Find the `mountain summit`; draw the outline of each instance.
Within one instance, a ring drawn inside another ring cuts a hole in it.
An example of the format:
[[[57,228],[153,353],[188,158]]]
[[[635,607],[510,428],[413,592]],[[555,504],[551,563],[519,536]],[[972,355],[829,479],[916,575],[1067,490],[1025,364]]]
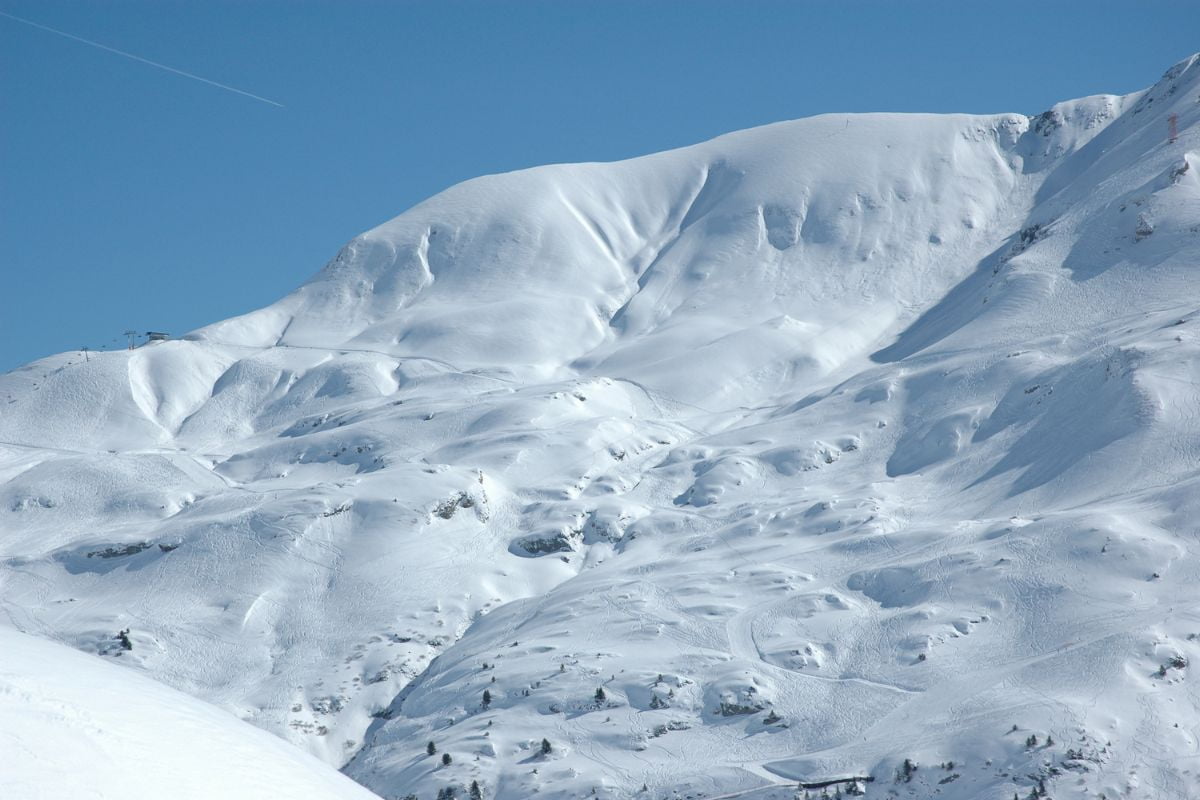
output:
[[[52,356],[0,377],[0,605],[11,627],[97,654],[280,735],[384,797],[792,798],[799,787],[873,797],[1197,797],[1200,741],[1200,431],[1200,54],[1179,62],[1150,90],[1064,102],[1039,115],[832,114],[741,131],[687,148],[617,163],[551,166],[466,181],[354,239],[312,279],[270,307],[130,351]],[[42,797],[63,796],[53,741],[18,736],[38,691],[34,665],[20,681],[0,669],[0,763],[32,750],[46,767]],[[48,645],[8,632],[38,665]],[[87,708],[60,722],[89,736]],[[103,784],[97,797],[130,797],[124,786]]]

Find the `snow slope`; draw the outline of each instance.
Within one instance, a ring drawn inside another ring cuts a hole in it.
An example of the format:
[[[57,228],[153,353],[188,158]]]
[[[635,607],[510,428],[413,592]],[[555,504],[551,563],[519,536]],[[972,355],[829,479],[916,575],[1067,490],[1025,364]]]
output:
[[[828,115],[734,133],[696,146],[619,163],[553,166],[466,181],[354,240],[314,278],[273,306],[135,351],[49,357],[0,378],[0,604],[12,626],[104,655],[278,733],[386,797],[432,797],[477,782],[486,797],[791,797],[798,782],[827,783],[873,796],[1005,799],[1043,787],[1056,797],[1200,797],[1200,692],[1190,665],[1200,654],[1198,495],[1200,391],[1200,57],[1190,57],[1145,92],[1064,102],[1039,116]],[[132,651],[113,638],[129,628]]]
[[[315,759],[228,714],[159,683],[58,644],[0,628],[0,784],[0,797],[28,800],[97,799],[219,798],[257,800],[269,797],[310,798],[314,800],[364,800],[374,795]]]

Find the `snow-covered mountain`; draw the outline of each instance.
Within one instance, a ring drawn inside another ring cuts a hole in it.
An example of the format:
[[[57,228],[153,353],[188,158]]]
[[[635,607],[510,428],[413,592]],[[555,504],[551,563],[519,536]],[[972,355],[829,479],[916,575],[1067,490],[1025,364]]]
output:
[[[618,163],[553,166],[466,181],[354,240],[312,280],[270,307],[133,351],[53,356],[0,377],[0,606],[10,628],[68,644],[132,670],[93,665],[96,677],[153,706],[172,702],[136,671],[286,738],[386,798],[483,797],[792,798],[799,784],[870,796],[1200,798],[1200,428],[1200,56],[1191,56],[1146,92],[1065,102],[1040,115],[828,115],[734,133],[697,146]],[[50,765],[52,723],[22,715],[23,688],[56,658],[7,632],[21,658],[0,661],[0,717],[34,732],[0,746]],[[116,736],[174,722],[146,711]],[[198,746],[193,768],[223,756]],[[46,796],[66,779],[47,766]],[[65,666],[40,685],[69,681]]]

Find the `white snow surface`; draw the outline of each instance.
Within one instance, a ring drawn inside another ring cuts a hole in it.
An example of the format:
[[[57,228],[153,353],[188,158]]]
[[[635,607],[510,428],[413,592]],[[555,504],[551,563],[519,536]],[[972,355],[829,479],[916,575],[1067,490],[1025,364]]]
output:
[[[152,678],[288,739],[385,798],[465,796],[474,781],[485,798],[793,798],[798,784],[867,777],[829,787],[878,797],[1025,798],[1041,784],[1052,797],[1200,798],[1200,107],[1200,56],[1191,56],[1145,92],[1064,102],[1041,115],[827,115],[730,134],[700,145],[619,163],[552,166],[466,181],[355,239],[313,279],[270,307],[133,351],[51,356],[0,377],[0,616],[10,628],[68,643],[128,669],[104,669],[102,680],[144,700],[122,729],[130,769],[147,729],[171,729]],[[54,686],[72,680],[31,645],[28,656],[0,662],[10,685]],[[32,738],[28,785],[59,780],[49,739]],[[48,731],[46,718],[21,717],[20,700],[12,730]],[[218,757],[217,745],[197,733],[196,765]],[[81,770],[107,768],[79,747]],[[263,763],[280,764],[278,750],[263,744]]]
[[[320,761],[217,708],[93,656],[7,628],[0,628],[0,796],[12,800],[99,800],[103,799],[254,800],[276,797],[309,800],[366,800],[374,795]]]

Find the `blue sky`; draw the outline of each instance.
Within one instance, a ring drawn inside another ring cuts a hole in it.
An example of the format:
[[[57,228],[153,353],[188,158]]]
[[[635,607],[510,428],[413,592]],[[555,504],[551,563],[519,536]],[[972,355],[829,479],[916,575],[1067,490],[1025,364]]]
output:
[[[853,2],[705,2],[254,2],[64,2],[0,0],[0,10],[279,102],[282,109],[0,16],[0,371],[60,350],[117,346],[126,328],[180,332],[270,303],[312,275],[347,239],[452,184],[469,177],[551,162],[618,159],[700,141],[730,130],[830,111],[1037,112],[1060,100],[1102,92],[1125,93],[1149,86],[1169,65],[1200,48],[1200,4],[1179,2]]]

